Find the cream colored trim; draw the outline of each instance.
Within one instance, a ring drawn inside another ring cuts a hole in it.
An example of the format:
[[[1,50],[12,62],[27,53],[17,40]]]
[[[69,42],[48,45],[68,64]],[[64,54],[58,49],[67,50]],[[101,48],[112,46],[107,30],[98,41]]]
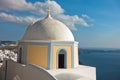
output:
[[[60,41],[56,40],[58,41],[54,40],[19,40],[19,42],[42,42],[40,43],[44,42],[42,43],[49,42],[47,43],[56,42],[60,42],[61,43],[62,42],[71,43],[75,42],[74,43],[78,44],[78,42],[74,41]]]

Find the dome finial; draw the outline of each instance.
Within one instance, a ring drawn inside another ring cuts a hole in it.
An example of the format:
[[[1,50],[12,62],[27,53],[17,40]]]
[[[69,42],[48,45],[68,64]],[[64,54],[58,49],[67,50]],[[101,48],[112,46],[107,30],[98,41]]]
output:
[[[51,14],[51,10],[49,6],[47,9],[47,17],[45,18],[52,18],[50,14]]]
[[[48,14],[48,17],[50,17],[51,10],[49,6],[47,10]]]
[[[47,17],[45,18],[51,18],[51,12],[50,5],[48,5],[47,12]],[[47,0],[48,4],[50,4],[50,1],[52,0]]]
[[[33,19],[32,17],[32,23],[36,22],[35,21],[34,17]]]

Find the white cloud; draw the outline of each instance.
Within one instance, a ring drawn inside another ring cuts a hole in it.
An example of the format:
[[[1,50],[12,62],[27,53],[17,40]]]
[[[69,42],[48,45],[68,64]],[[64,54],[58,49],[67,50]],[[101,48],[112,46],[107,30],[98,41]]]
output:
[[[56,16],[56,18],[66,24],[70,29],[75,30],[76,30],[75,24],[79,24],[83,26],[87,26],[85,27],[89,26],[84,20],[76,15],[72,16],[66,15],[58,15],[60,16]]]
[[[14,10],[20,10],[20,11],[33,9],[35,8],[33,6],[32,3],[29,3],[24,0],[0,0],[0,9],[7,10],[11,9]]]
[[[75,24],[77,24],[87,27],[85,26],[89,26],[89,24],[82,18],[76,15],[73,16],[67,15],[64,14],[64,10],[57,2],[53,1],[49,1],[49,0],[43,3],[44,2],[36,2],[34,3],[28,2],[25,0],[0,0],[0,10],[4,10],[2,11],[6,10],[9,11],[13,10],[22,11],[24,12],[25,11],[31,12],[35,14],[39,14],[41,16],[46,15],[46,9],[50,6],[52,13],[53,17],[58,19],[65,23],[70,29],[76,30]],[[32,17],[28,16],[30,17],[19,17],[12,15],[11,15],[4,13],[0,13],[0,18],[5,20],[8,21],[18,23],[26,24],[31,23]],[[82,16],[85,17],[89,18],[88,16],[84,15]]]
[[[26,16],[28,17],[20,17],[8,14],[4,13],[0,13],[0,19],[2,19],[2,20],[11,22],[20,24],[27,25],[31,23],[32,23],[32,22],[34,18],[32,17]]]
[[[86,14],[82,14],[82,17],[85,18],[90,19],[90,17]]]
[[[32,16],[22,17],[17,16],[4,13],[0,13],[0,19],[4,20],[5,21],[14,22],[12,23],[17,23],[25,25],[27,25],[33,22],[33,18],[35,21],[39,19]],[[78,17],[77,15],[73,16],[65,15],[67,16],[63,15],[58,15],[60,16],[56,16],[56,18],[67,25],[70,29],[75,30],[76,30],[75,24],[80,24],[85,26],[89,26],[88,25],[83,19]],[[73,23],[74,22],[76,23]]]
[[[93,19],[89,16],[86,14],[82,14],[82,17],[88,20],[93,22],[95,20]]]
[[[46,9],[50,6],[52,10],[52,12],[53,14],[64,13],[64,11],[59,4],[58,4],[54,1],[47,1],[43,3],[44,2],[37,2],[33,3],[29,2],[26,2],[26,0],[0,0],[0,9],[3,10],[13,10],[24,11],[28,11],[42,15],[45,15],[46,13]]]

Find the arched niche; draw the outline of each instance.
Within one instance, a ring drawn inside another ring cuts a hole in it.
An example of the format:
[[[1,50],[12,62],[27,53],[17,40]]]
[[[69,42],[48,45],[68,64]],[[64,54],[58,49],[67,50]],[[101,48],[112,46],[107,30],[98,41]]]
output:
[[[23,50],[20,46],[19,50],[18,59],[18,63],[22,63],[22,54]]]
[[[57,62],[57,67],[60,68],[67,68],[67,51],[64,49],[60,49],[58,52],[57,59],[58,57]]]

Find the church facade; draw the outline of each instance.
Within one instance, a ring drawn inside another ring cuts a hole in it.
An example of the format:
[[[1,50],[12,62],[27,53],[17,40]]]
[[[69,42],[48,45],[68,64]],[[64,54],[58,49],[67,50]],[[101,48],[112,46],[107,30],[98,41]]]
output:
[[[18,60],[19,63],[28,64],[32,64],[40,66],[46,69],[51,69],[68,68],[73,68],[78,66],[78,42],[75,41],[72,33],[68,27],[64,24],[61,22],[57,20],[52,18],[49,12],[48,11],[48,16],[43,19],[29,25],[24,35],[22,40],[19,41]]]
[[[94,67],[87,66],[78,64],[78,42],[75,41],[72,33],[65,24],[55,19],[53,19],[48,10],[48,16],[43,19],[33,23],[29,25],[22,39],[22,40],[19,41],[18,48],[18,57],[17,62],[15,62],[9,59],[4,60],[3,64],[0,68],[0,80],[96,80],[96,68]]]

